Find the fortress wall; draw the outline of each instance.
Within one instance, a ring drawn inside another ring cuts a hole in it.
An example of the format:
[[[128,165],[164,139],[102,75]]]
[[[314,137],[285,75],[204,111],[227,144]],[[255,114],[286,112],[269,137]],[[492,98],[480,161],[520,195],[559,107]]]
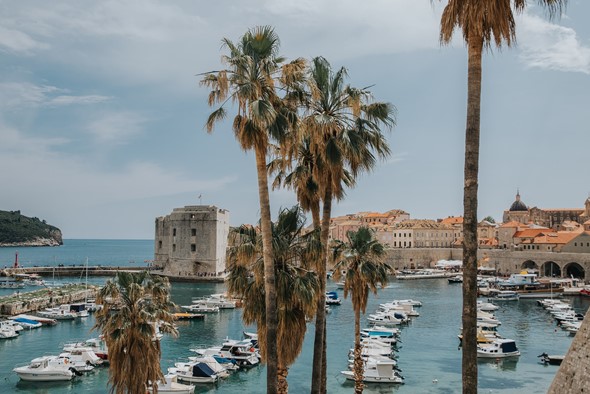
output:
[[[590,341],[590,308],[587,313],[580,329],[577,333],[549,389],[548,394],[573,394],[586,393],[590,392],[590,349],[588,345]]]

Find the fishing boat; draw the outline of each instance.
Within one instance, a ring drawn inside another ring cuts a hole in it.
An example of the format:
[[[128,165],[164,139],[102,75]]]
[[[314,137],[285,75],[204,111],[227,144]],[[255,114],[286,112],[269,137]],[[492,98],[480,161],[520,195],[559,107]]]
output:
[[[70,364],[68,359],[55,356],[42,356],[44,357],[35,358],[27,365],[14,368],[13,371],[19,376],[21,380],[30,381],[67,381],[73,379],[76,375],[73,368]]]
[[[496,339],[491,342],[484,344],[477,344],[477,358],[500,358],[513,357],[520,356],[520,352],[517,347],[515,341],[511,339]]]

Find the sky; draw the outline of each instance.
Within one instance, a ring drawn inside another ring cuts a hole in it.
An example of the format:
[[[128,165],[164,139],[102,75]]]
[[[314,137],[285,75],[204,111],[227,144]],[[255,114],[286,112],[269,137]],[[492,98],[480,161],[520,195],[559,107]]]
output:
[[[281,53],[289,59],[323,56],[336,68],[347,67],[351,86],[370,86],[376,100],[390,102],[397,107],[397,126],[386,134],[393,154],[368,174],[363,174],[358,183],[333,210],[334,216],[363,211],[406,210],[412,218],[433,219],[462,214],[463,167],[467,74],[467,51],[458,31],[451,45],[439,45],[439,18],[446,1],[412,0],[322,0],[178,1],[135,0],[92,1],[0,0],[0,210],[20,210],[23,215],[39,217],[60,228],[65,238],[153,239],[155,218],[185,205],[211,204],[229,210],[231,225],[257,222],[259,211],[254,154],[240,150],[229,124],[219,124],[211,135],[203,128],[209,112],[206,88],[199,86],[199,73],[222,69],[222,37],[235,41],[251,27],[271,24],[281,39]],[[581,208],[590,192],[590,109],[590,1],[570,0],[563,17],[551,20],[535,1],[517,19],[517,46],[485,52],[483,62],[479,204],[479,217],[491,216],[498,220],[514,200],[518,188],[525,204],[542,208]],[[271,194],[271,211],[295,204],[293,191],[279,189]]]

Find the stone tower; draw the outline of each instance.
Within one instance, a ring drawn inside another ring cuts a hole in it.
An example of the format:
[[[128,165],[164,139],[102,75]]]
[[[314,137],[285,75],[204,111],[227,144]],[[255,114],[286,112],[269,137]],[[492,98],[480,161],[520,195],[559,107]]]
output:
[[[186,276],[191,277],[200,276],[211,277],[222,276],[225,270],[225,257],[229,227],[229,211],[212,206],[201,205],[175,208],[172,213],[166,216],[156,218],[155,225],[155,264],[162,267],[164,274],[174,276]]]

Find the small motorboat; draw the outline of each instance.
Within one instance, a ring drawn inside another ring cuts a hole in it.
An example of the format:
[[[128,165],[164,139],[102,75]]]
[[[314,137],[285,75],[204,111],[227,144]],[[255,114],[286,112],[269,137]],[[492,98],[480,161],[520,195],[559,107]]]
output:
[[[22,380],[29,381],[67,381],[72,379],[77,375],[74,369],[70,364],[68,359],[55,356],[43,356],[32,360],[28,365],[14,368],[13,370]]]
[[[547,353],[543,353],[537,357],[541,358],[540,359],[540,362],[546,365],[561,365],[562,362],[565,357],[564,355],[548,355]]]
[[[325,299],[326,305],[341,305],[341,299],[339,298],[337,293],[333,291],[329,291],[331,292],[326,292],[326,297]]]
[[[182,306],[182,308],[191,313],[218,313],[221,309],[217,306],[211,306],[203,304],[194,304],[192,305]]]
[[[447,279],[449,284],[463,283],[463,275],[455,275],[457,276],[450,277]]]
[[[402,384],[404,379],[395,368],[395,361],[391,360],[390,362],[382,361],[375,363],[375,368],[369,368],[363,371],[363,382],[380,383],[391,383]],[[354,371],[341,371],[341,374],[350,380],[354,380]]]
[[[74,348],[69,351],[62,352],[59,356],[61,358],[65,358],[69,359],[69,363],[76,371],[83,372],[91,372],[94,368],[94,367],[102,364],[103,360],[96,355],[92,349],[80,347],[81,348]]]
[[[477,358],[500,358],[513,357],[520,356],[520,352],[517,347],[515,341],[511,339],[502,339],[498,338],[489,343],[481,343],[477,345]]]
[[[168,374],[164,376],[164,382],[158,381],[157,386],[157,392],[164,394],[194,394],[195,385],[187,385],[178,383],[178,379],[177,375],[173,374]],[[148,387],[148,393],[153,393],[152,387]]]
[[[19,335],[17,331],[13,325],[5,322],[1,322],[0,327],[0,339],[9,339],[17,337]]]
[[[168,369],[168,374],[175,374],[178,380],[197,383],[214,383],[218,380],[218,376],[206,363],[176,363],[174,367]]]
[[[488,296],[488,300],[491,301],[518,301],[520,297],[519,298],[519,294],[515,291],[507,290],[501,290],[491,289]]]

